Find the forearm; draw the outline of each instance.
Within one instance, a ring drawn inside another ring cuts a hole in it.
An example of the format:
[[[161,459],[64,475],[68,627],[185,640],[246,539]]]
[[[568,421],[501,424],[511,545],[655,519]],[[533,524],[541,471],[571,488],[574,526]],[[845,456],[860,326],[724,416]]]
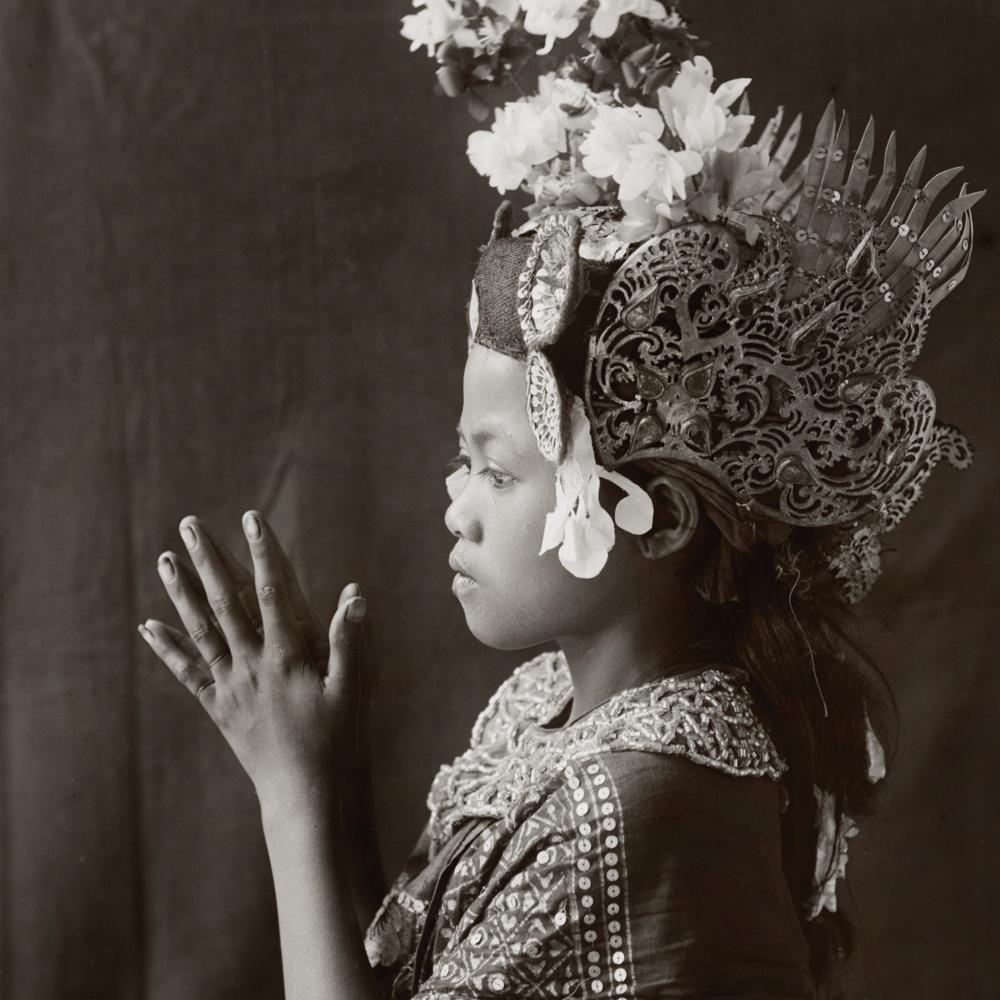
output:
[[[275,887],[286,1000],[329,1000],[334,997],[349,997],[353,1000],[379,1000],[379,992],[364,950],[362,933],[355,915],[348,878],[346,853],[335,799],[328,804],[293,808],[262,805],[264,831]]]
[[[341,796],[341,823],[347,855],[349,876],[358,920],[361,927],[366,929],[387,891],[374,813],[373,790],[368,766],[355,772]]]

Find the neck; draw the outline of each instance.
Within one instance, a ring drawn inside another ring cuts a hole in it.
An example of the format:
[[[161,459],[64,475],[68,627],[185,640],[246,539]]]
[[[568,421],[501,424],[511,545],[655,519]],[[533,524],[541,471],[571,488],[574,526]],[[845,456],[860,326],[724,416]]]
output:
[[[574,691],[571,712],[568,722],[572,722],[620,691],[691,669],[694,664],[712,659],[701,624],[693,620],[681,602],[649,608],[639,601],[618,617],[589,634],[577,634],[560,638],[559,643],[568,664]]]

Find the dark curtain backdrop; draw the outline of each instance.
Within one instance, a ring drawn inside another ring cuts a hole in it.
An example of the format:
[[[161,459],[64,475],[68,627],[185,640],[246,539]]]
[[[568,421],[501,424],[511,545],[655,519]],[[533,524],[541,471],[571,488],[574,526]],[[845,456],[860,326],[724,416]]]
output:
[[[463,159],[470,122],[462,105],[432,94],[432,63],[407,51],[397,25],[408,4],[357,0],[4,0],[0,5],[0,434],[2,446],[2,952],[0,990],[10,1000],[272,998],[281,994],[273,899],[252,789],[206,716],[136,637],[136,622],[171,615],[154,570],[158,552],[178,545],[177,520],[195,512],[237,546],[241,511],[259,506],[284,538],[320,613],[328,618],[341,585],[358,578],[371,598],[383,679],[375,731],[377,801],[387,872],[393,876],[423,822],[425,792],[437,766],[464,748],[473,718],[518,658],[485,650],[469,637],[450,591],[442,480],[460,407],[464,304],[473,263],[497,199]],[[885,576],[866,606],[872,645],[898,691],[903,738],[882,811],[853,843],[850,871],[860,929],[855,998],[930,1000],[997,996],[997,704],[997,254],[998,194],[978,208],[977,257],[967,282],[938,312],[918,369],[936,387],[941,414],[967,430],[980,451],[972,472],[937,471],[920,506],[896,533]],[[859,122],[873,111],[883,140],[895,126],[905,159],[928,141],[932,171],[963,162],[974,187],[995,184],[997,15],[994,0],[692,3],[721,78],[753,76],[754,109],[801,108],[813,123],[832,94]]]

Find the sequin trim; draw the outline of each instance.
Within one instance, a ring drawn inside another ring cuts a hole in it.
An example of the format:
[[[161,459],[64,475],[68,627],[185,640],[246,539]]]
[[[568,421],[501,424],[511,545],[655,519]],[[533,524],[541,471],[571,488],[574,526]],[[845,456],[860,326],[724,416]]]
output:
[[[365,933],[364,945],[369,962],[372,966],[391,966],[403,956],[412,952],[426,916],[426,904],[403,889],[407,881],[405,873],[399,876],[387,894]]]
[[[412,1000],[432,1000],[441,996],[596,997],[634,997],[636,988],[631,931],[623,810],[612,774],[596,758],[568,762],[553,777],[543,799],[506,839],[487,830],[458,867],[445,895],[432,975]]]

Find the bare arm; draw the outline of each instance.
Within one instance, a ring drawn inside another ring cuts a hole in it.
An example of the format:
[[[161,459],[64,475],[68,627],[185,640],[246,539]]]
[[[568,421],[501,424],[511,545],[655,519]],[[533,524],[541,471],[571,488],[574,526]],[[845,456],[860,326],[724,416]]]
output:
[[[352,904],[346,852],[335,805],[313,802],[300,809],[262,804],[262,821],[273,875],[278,914],[286,1000],[328,1000],[332,997],[376,1000],[379,996],[363,945],[363,937]]]

